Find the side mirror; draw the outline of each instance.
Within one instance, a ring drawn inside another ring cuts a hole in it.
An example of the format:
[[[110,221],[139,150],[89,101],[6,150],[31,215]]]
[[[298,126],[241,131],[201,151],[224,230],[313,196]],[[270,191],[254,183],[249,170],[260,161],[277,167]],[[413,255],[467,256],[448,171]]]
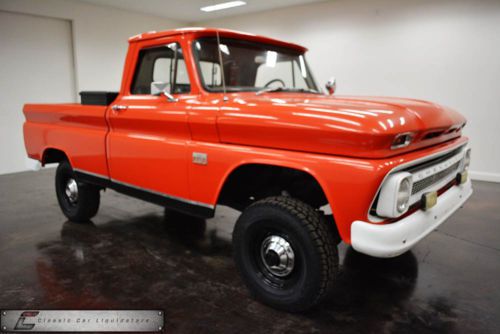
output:
[[[160,95],[164,95],[170,103],[171,102],[176,102],[179,100],[172,95],[171,96],[170,89],[170,84],[165,82],[162,82],[156,81],[151,83],[151,95],[159,96]]]
[[[336,79],[333,77],[329,79],[325,85],[325,87],[329,95],[333,95],[335,93],[336,89]]]

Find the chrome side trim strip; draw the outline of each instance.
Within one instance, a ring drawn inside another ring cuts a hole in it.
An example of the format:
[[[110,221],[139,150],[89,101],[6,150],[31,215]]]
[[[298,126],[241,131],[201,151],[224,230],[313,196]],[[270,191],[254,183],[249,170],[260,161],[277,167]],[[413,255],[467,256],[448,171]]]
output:
[[[113,183],[119,184],[124,186],[146,192],[166,198],[172,200],[174,200],[193,205],[204,207],[213,210],[215,209],[215,205],[205,203],[187,199],[180,197],[164,193],[159,192],[141,187],[128,183],[124,182],[96,173],[91,172],[84,170],[75,168],[74,171],[81,173],[90,175],[99,178],[105,179]]]
[[[141,187],[136,186],[131,184],[114,179],[110,178],[111,182],[139,190],[147,192],[173,200],[175,200],[183,202],[188,204],[200,206],[205,207],[210,209],[214,209],[216,207],[213,205],[201,202],[191,200],[180,197],[159,192]]]
[[[95,173],[80,169],[76,168],[72,169],[76,172],[78,172],[90,175],[96,177],[105,179],[109,180],[111,179],[107,176],[101,174]]]

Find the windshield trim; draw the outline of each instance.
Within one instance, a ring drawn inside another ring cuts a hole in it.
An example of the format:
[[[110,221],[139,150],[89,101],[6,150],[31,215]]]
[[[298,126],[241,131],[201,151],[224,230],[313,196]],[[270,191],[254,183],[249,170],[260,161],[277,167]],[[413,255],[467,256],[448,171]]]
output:
[[[310,77],[313,88],[310,89],[317,92],[308,91],[304,91],[296,90],[298,91],[287,90],[281,91],[284,93],[288,92],[295,93],[322,94],[311,71],[305,55],[306,52],[296,49],[268,43],[257,42],[250,40],[231,38],[224,38],[226,39],[259,44],[271,46],[271,47],[285,50],[289,50],[298,55],[302,56],[307,72]],[[201,69],[199,55],[196,46],[196,42],[209,38],[216,38],[216,36],[209,35],[207,36],[200,37],[192,41],[191,49],[195,62],[196,69],[203,91],[210,93],[224,93],[223,87],[217,88],[209,88],[206,84]],[[225,89],[227,93],[244,92],[256,92],[263,89],[259,87],[229,86],[226,85]]]

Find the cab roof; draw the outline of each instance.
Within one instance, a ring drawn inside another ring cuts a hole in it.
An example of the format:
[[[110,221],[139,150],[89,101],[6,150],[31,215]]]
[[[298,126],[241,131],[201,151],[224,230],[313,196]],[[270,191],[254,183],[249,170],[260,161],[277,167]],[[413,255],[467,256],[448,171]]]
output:
[[[304,52],[308,49],[300,45],[279,40],[267,37],[244,32],[226,29],[195,27],[189,27],[187,28],[180,28],[171,30],[159,31],[151,31],[136,35],[129,38],[130,43],[159,38],[178,35],[189,35],[193,36],[193,39],[204,36],[216,35],[218,32],[221,37],[250,40],[267,44],[272,44],[299,50]]]

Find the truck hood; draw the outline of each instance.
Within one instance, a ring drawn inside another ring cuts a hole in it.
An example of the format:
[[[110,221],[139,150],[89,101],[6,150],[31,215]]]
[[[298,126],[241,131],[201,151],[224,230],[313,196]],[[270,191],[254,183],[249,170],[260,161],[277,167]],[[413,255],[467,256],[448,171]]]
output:
[[[465,118],[453,110],[430,102],[411,99],[384,97],[327,96],[314,94],[284,93],[268,93],[258,96],[254,93],[240,93],[230,95],[229,101],[225,102],[218,116],[217,124],[221,142],[235,144],[283,149],[326,154],[371,158],[382,158],[437,144],[461,136],[461,131],[465,123]],[[397,149],[391,149],[391,145],[397,135],[403,133],[411,133],[414,138],[408,147]]]

